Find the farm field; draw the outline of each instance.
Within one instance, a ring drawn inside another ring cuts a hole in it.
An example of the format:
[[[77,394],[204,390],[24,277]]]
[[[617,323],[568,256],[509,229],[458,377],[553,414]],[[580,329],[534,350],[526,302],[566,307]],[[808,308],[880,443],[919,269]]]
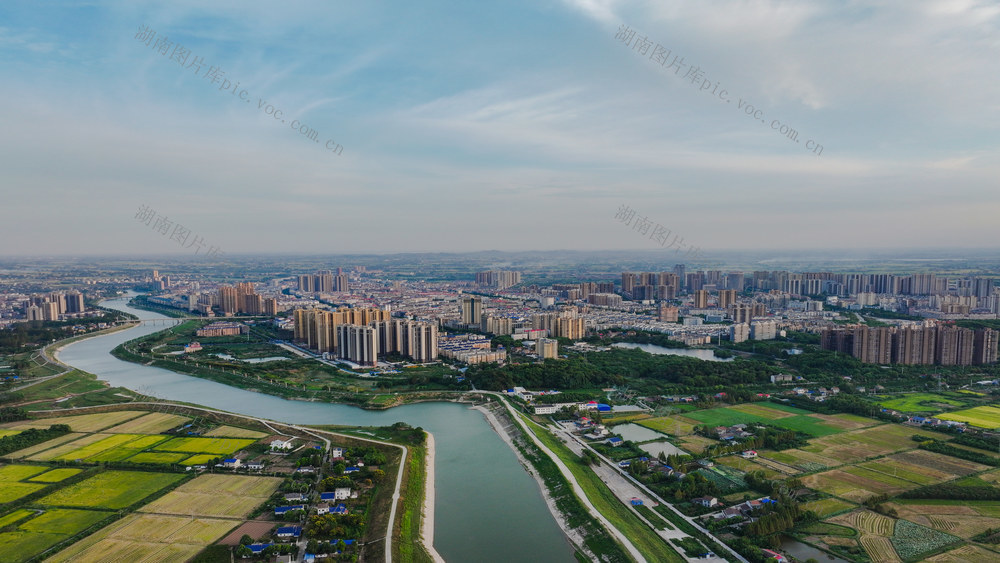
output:
[[[851,463],[865,459],[902,450],[915,448],[916,444],[910,437],[918,433],[918,429],[892,424],[881,425],[819,438],[811,441],[809,445],[800,449],[804,451],[821,455],[829,459],[837,460],[843,463]]]
[[[754,460],[748,460],[736,455],[713,459],[715,463],[724,465],[744,472],[757,471],[762,471],[767,479],[783,478],[785,474],[769,467],[759,464]]]
[[[163,413],[150,413],[143,416],[139,417],[105,430],[105,432],[112,433],[139,434],[158,434],[174,428],[191,420],[189,417],[178,415]]]
[[[903,499],[892,504],[900,516],[910,521],[967,539],[989,528],[999,527],[997,517],[1000,517],[1000,501],[974,501],[940,500],[928,501],[924,499]]]
[[[941,454],[924,450],[914,450],[895,455],[892,459],[897,459],[907,463],[952,474],[958,476],[963,476],[988,469],[989,467],[980,464]]]
[[[0,518],[0,528],[13,524],[30,516],[33,516],[37,513],[33,510],[23,509],[19,509]]]
[[[891,540],[892,544],[899,556],[907,560],[916,560],[945,546],[956,544],[961,541],[958,537],[915,524],[907,520],[898,520]]]
[[[36,445],[9,454],[9,457],[16,459],[21,459],[72,441],[79,439],[86,436],[86,434],[80,433],[70,433]]]
[[[268,436],[265,433],[242,428],[224,425],[213,429],[205,433],[204,436],[209,437],[222,437],[239,438],[260,439]]]
[[[722,407],[686,413],[685,418],[691,419],[700,424],[706,424],[714,426],[730,426],[738,424],[766,423],[781,427],[804,432],[816,437],[836,434],[853,425],[846,421],[838,421],[833,424],[819,415],[793,407],[769,403],[765,405],[757,403],[749,403],[728,407]]]
[[[140,452],[127,458],[127,461],[134,463],[167,464],[180,462],[188,455],[183,453],[149,452]]]
[[[165,443],[157,445],[156,450],[170,452],[185,452],[195,454],[199,453],[223,455],[230,454],[255,442],[255,440],[251,439],[190,437],[172,438]]]
[[[198,465],[205,464],[218,457],[218,456],[211,454],[199,454],[185,458],[181,463],[185,465]],[[186,456],[188,454],[182,454]]]
[[[74,460],[99,461],[121,461],[140,451],[166,439],[164,436],[148,436],[136,434],[111,434],[105,438],[75,450],[70,451],[50,459],[54,461],[70,461]]]
[[[821,519],[837,513],[854,507],[855,505],[836,498],[828,498],[809,502],[802,505],[803,510],[810,510],[816,513]]]
[[[49,468],[43,466],[25,465],[5,465],[0,467],[0,483],[13,482],[24,480],[44,472]]]
[[[718,442],[714,440],[700,436],[694,435],[687,436],[680,440],[681,447],[686,451],[692,453],[692,455],[697,455],[707,447],[716,445]]]
[[[699,421],[680,416],[669,416],[652,418],[636,421],[636,424],[667,434],[678,436],[686,436],[693,433],[694,426],[701,424]]]
[[[182,474],[116,471],[106,471],[57,491],[37,501],[40,505],[120,509],[130,506],[156,492],[185,478]]]
[[[910,393],[897,398],[889,398],[879,402],[882,407],[908,413],[921,412],[937,413],[947,409],[949,407],[961,407],[966,404],[953,399],[949,399],[937,394],[927,393]]]
[[[759,457],[771,460],[797,468],[806,471],[815,471],[827,468],[832,462],[836,464],[836,460],[832,460],[822,455],[797,449],[789,449],[778,452],[772,451],[758,451]]]
[[[955,421],[966,422],[971,425],[987,429],[993,429],[1000,428],[1000,408],[992,406],[981,406],[968,409],[950,412],[937,417],[943,420],[951,420]]]
[[[268,499],[280,484],[281,478],[209,474],[197,477],[144,507],[139,511],[156,513],[236,518],[243,518]]]
[[[904,490],[870,478],[863,475],[856,475],[843,470],[836,469],[822,473],[810,475],[803,478],[803,482],[807,487],[855,502],[861,502],[876,494],[898,492]]]
[[[908,462],[901,458],[902,454],[860,464],[856,467],[897,477],[921,485],[936,483],[951,479],[959,475],[936,469],[931,465]],[[911,455],[908,459],[916,459]]]
[[[57,468],[33,477],[29,481],[44,483],[56,483],[64,480],[83,471],[82,469],[68,468]]]
[[[971,561],[989,561],[1000,557],[997,553],[972,545],[965,545],[957,549],[940,554],[926,559],[927,562],[940,563],[967,563]]]
[[[56,562],[71,561],[76,562],[97,563],[113,559],[127,561],[167,561],[180,563],[187,560],[240,524],[239,520],[204,519],[144,514],[133,514],[59,552],[47,561]]]
[[[83,434],[76,440],[64,443],[51,448],[40,449],[35,453],[28,455],[25,459],[33,461],[48,461],[69,452],[99,441],[111,436],[110,434]],[[49,442],[35,447],[43,446]],[[21,450],[23,452],[28,450]]]
[[[0,553],[4,555],[4,560],[12,563],[26,561],[36,556],[52,546],[93,525],[110,516],[110,512],[83,510],[53,509],[29,520],[24,521],[13,531],[0,533]]]
[[[3,428],[21,430],[32,428],[47,428],[55,424],[67,424],[75,432],[97,432],[146,414],[144,411],[118,411],[114,412],[39,419],[27,421],[21,421],[0,425]]]
[[[47,485],[43,484],[39,484],[15,482],[4,482],[0,484],[0,504],[10,502],[24,497],[40,490],[44,489]]]

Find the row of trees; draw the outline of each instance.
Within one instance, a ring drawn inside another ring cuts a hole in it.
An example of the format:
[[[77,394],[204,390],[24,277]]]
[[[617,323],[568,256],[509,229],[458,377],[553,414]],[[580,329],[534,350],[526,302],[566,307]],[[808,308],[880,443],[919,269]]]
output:
[[[70,426],[64,424],[51,425],[48,429],[28,429],[14,435],[7,436],[0,438],[0,455],[4,455],[22,449],[47,441],[71,432]]]

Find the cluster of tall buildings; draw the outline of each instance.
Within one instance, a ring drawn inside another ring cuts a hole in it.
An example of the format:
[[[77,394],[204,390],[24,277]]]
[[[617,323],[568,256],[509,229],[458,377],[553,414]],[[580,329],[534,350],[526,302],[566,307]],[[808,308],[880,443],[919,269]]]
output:
[[[84,313],[85,309],[84,297],[80,292],[71,291],[66,293],[56,292],[45,295],[30,297],[25,312],[28,321],[58,321],[61,315]]]
[[[734,342],[743,342],[749,340],[771,340],[775,339],[778,333],[778,327],[776,322],[772,321],[759,321],[751,323],[748,322],[736,323],[729,327],[730,333],[730,339]]]
[[[666,300],[675,299],[677,294],[681,291],[681,276],[676,271],[672,272],[621,272],[621,287],[623,294],[632,299],[640,301],[651,300]]]
[[[521,283],[522,273],[517,271],[491,270],[479,272],[475,273],[476,284],[482,287],[487,287],[502,290]]]
[[[278,314],[278,304],[276,298],[266,298],[256,293],[253,284],[248,282],[240,282],[233,286],[221,286],[218,291],[217,298],[214,303],[207,303],[208,307],[217,306],[225,316],[237,314],[266,315],[273,316]]]
[[[371,366],[376,364],[380,356],[397,353],[419,362],[431,362],[438,358],[438,329],[437,324],[390,317],[389,311],[370,308],[341,308],[335,311],[316,309],[298,309],[294,311],[294,340],[305,343],[308,348],[362,365]]]
[[[821,332],[821,348],[849,354],[863,362],[881,364],[899,364],[976,365],[996,363],[998,355],[998,332],[991,329],[979,329],[975,330],[949,325],[901,327],[874,327],[862,326],[850,328],[827,329]]]
[[[298,276],[298,290],[305,293],[320,293],[349,292],[349,287],[348,276],[342,272],[342,268],[337,268],[336,275],[332,271],[326,270],[318,271],[314,274],[306,274]]]

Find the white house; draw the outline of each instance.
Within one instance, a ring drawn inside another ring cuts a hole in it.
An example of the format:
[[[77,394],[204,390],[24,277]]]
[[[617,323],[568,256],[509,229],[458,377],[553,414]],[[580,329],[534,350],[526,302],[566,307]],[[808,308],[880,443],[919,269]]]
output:
[[[340,488],[335,488],[334,493],[335,500],[340,500],[349,499],[351,495],[351,488],[347,487],[342,487]]]
[[[270,441],[270,448],[273,450],[288,450],[293,447],[291,439],[286,440],[282,438],[278,438]]]
[[[317,505],[317,515],[322,515],[327,514],[330,512],[330,508],[328,504],[324,503]]]
[[[330,455],[332,459],[342,458],[344,453],[344,449],[339,447],[332,447],[331,450]]]

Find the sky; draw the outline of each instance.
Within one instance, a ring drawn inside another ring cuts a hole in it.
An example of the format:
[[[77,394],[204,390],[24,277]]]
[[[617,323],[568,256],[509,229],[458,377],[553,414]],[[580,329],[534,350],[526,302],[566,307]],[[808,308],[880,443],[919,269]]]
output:
[[[53,2],[0,2],[0,255],[335,253],[587,249],[661,250],[670,258],[733,248],[995,247],[1000,213],[1000,5],[991,0],[740,1],[518,0],[467,2],[259,2],[255,1]]]

